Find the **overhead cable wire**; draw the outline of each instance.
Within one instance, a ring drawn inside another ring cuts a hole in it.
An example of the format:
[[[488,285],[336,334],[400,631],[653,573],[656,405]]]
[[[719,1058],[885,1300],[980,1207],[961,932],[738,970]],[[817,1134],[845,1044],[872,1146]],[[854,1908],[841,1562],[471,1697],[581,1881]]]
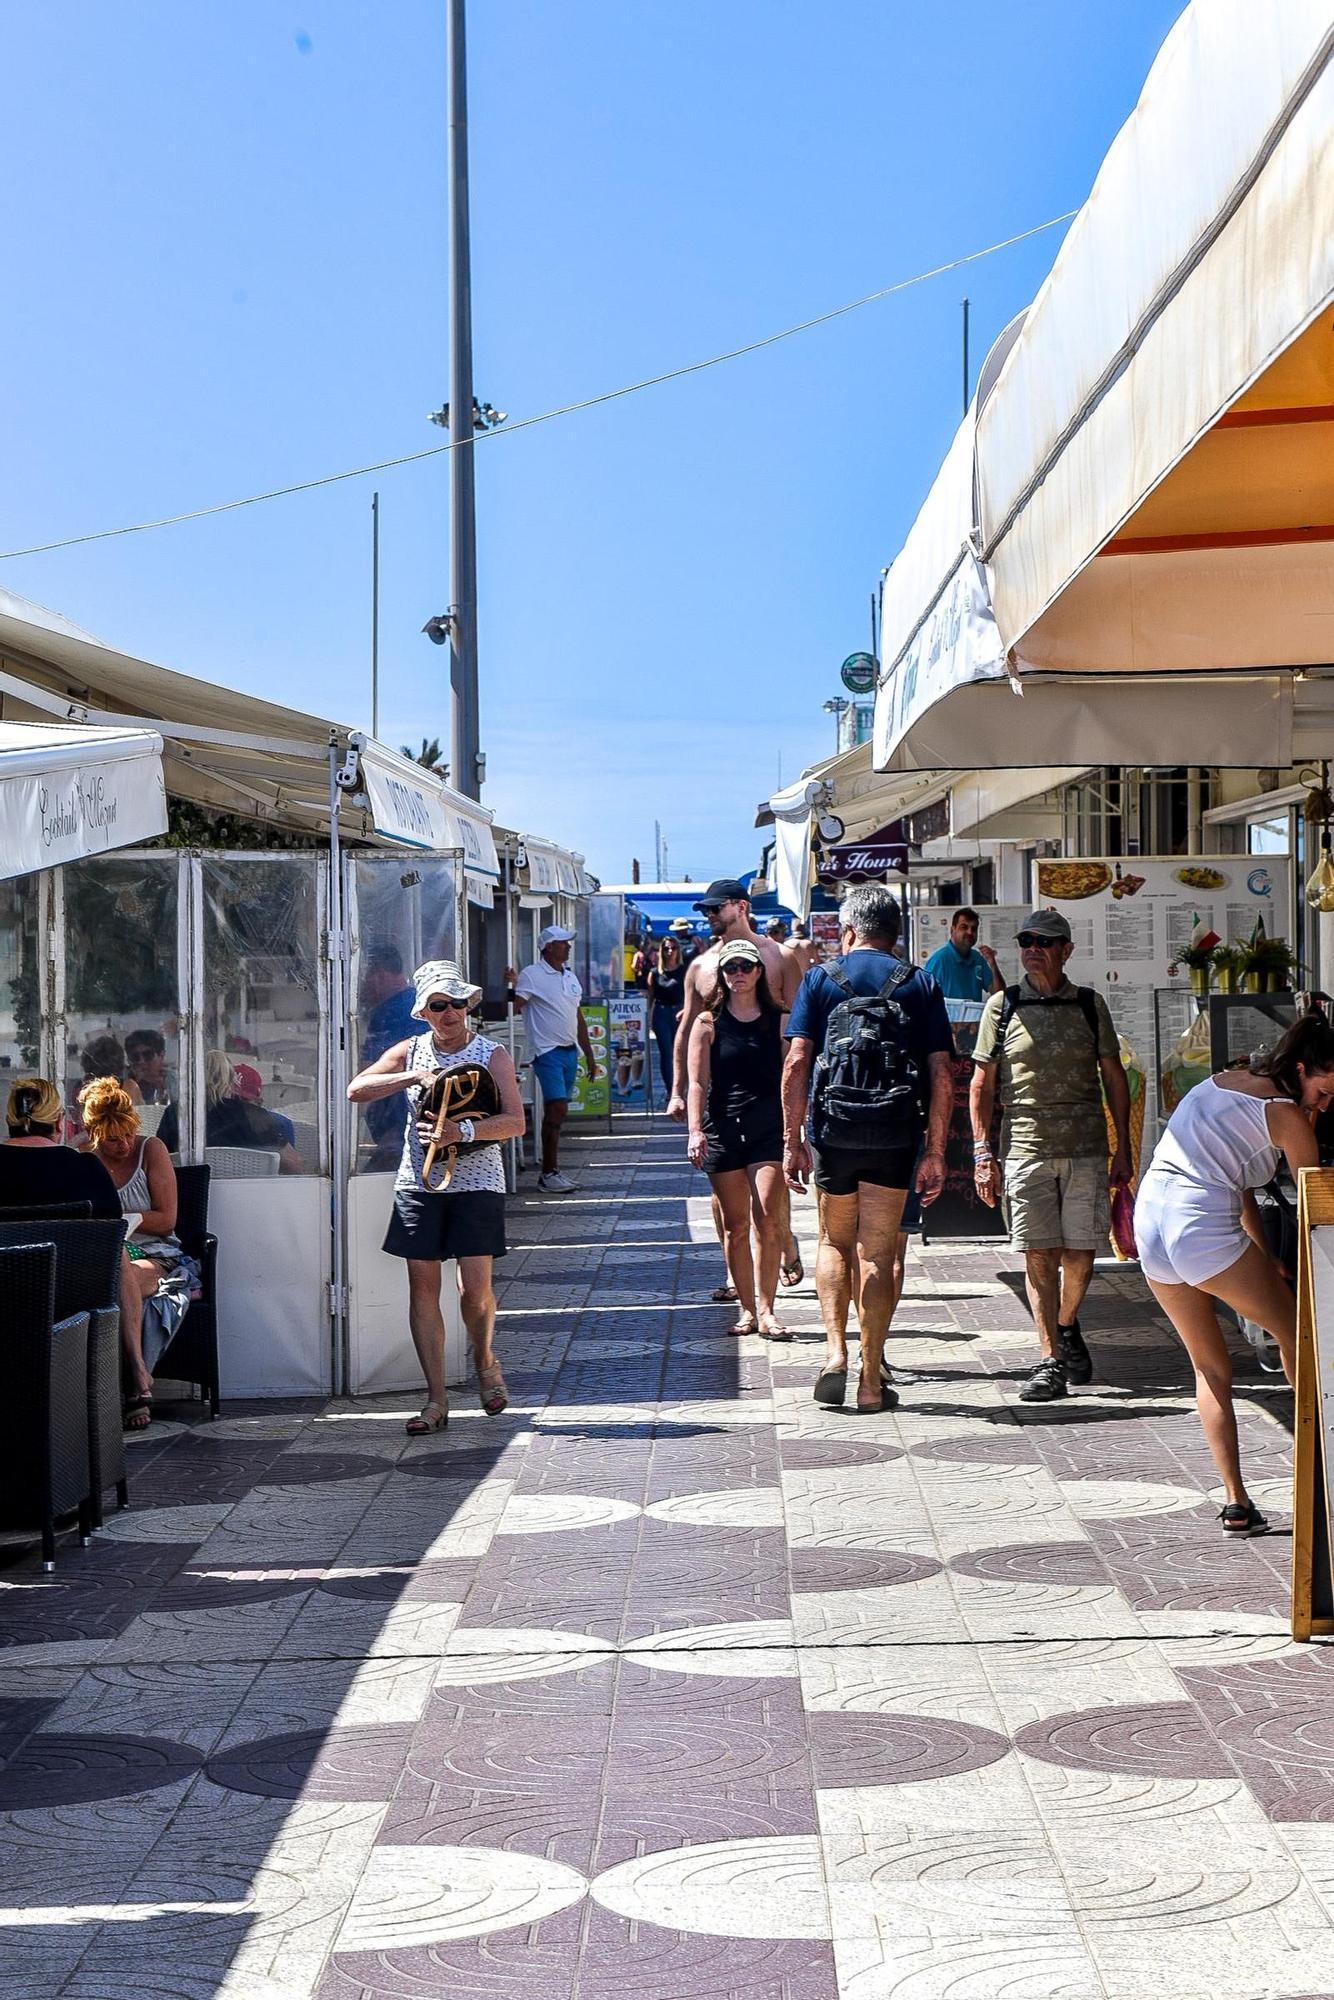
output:
[[[512,435],[529,428],[574,415],[711,369],[758,352],[1014,246],[1071,220],[1078,210],[1072,209],[1009,237],[896,282],[850,302],[730,350],[579,400],[458,440],[240,498],[164,517],[72,536],[32,546],[0,552],[2,562],[188,523],[417,463],[469,446],[483,439]]]

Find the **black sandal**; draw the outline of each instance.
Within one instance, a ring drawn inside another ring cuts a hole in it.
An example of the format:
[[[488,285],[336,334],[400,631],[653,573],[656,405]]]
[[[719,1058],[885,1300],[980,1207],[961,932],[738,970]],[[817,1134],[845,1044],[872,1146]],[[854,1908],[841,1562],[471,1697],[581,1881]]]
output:
[[[1217,1518],[1222,1522],[1226,1534],[1237,1536],[1252,1536],[1266,1534],[1269,1530],[1269,1524],[1266,1517],[1250,1502],[1244,1503],[1229,1503],[1222,1508]]]
[[[848,1371],[846,1367],[840,1368],[827,1368],[820,1373],[814,1386],[813,1396],[816,1403],[828,1408],[841,1408],[845,1400]]]
[[[804,1267],[799,1250],[791,1261],[783,1261],[780,1267],[780,1282],[784,1288],[791,1289],[803,1282],[805,1275]]]

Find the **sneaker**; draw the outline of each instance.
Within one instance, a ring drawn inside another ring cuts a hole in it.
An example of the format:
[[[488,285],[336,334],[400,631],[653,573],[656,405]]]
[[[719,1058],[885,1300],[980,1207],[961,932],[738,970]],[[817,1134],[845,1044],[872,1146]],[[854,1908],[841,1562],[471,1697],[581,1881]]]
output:
[[[566,1193],[574,1191],[575,1183],[557,1169],[549,1173],[540,1174],[537,1183],[539,1189],[544,1192]]]
[[[1053,1401],[1064,1397],[1067,1393],[1067,1376],[1065,1364],[1058,1359],[1046,1357],[1036,1366],[1020,1394],[1019,1400],[1032,1403]]]
[[[1073,1386],[1080,1386],[1090,1383],[1094,1373],[1092,1360],[1077,1319],[1071,1325],[1059,1327],[1061,1357],[1065,1365],[1067,1382]]]

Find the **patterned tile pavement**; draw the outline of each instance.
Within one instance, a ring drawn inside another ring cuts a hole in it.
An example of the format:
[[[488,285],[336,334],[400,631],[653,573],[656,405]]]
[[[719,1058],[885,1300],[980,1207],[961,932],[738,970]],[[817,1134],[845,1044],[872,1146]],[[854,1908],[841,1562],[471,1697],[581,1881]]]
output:
[[[1093,2000],[1290,2000],[1334,1991],[1334,1655],[1285,1638],[1290,1399],[1238,1351],[1245,1459],[1276,1524],[1268,1541],[1225,1545],[1182,1357],[1135,1274],[1100,1270],[1084,1321],[1099,1367],[1094,1386],[1049,1409],[1016,1403],[1032,1340],[1012,1260],[994,1248],[918,1248],[893,1342],[902,1408],[867,1421],[812,1404],[819,1321],[809,1280],[785,1305],[793,1345],[728,1339],[703,1183],[684,1166],[679,1132],[629,1122],[570,1146],[576,1195],[516,1200],[499,1332],[514,1402],[494,1423],[461,1394],[446,1436],[405,1441],[406,1399],[232,1408],[214,1425],[161,1422],[134,1448],[133,1507],[45,1579],[24,1547],[0,1546],[0,1991],[30,2000],[620,2000]],[[813,1213],[801,1203],[797,1218],[811,1264]]]

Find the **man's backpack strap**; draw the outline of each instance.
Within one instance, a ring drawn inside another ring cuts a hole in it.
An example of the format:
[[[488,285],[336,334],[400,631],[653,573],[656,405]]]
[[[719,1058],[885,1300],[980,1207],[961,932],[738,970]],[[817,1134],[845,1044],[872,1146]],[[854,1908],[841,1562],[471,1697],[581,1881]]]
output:
[[[998,1053],[1002,1051],[1009,1026],[1015,1014],[1026,1003],[1022,1000],[1020,985],[1014,985],[1006,988],[997,1024],[995,1046]],[[1093,1039],[1095,1051],[1100,1047],[1101,1033],[1095,991],[1089,987],[1082,986],[1075,989],[1075,996]]]
[[[826,964],[822,969],[831,980],[847,997],[856,997],[854,991],[841,966]]]
[[[1095,1054],[1100,1046],[1100,1024],[1097,1010],[1095,993],[1092,988],[1080,986],[1076,990],[1077,998],[1093,1038]]]
[[[899,987],[909,979],[915,968],[901,961],[894,966],[877,996],[881,999],[889,999]]]

